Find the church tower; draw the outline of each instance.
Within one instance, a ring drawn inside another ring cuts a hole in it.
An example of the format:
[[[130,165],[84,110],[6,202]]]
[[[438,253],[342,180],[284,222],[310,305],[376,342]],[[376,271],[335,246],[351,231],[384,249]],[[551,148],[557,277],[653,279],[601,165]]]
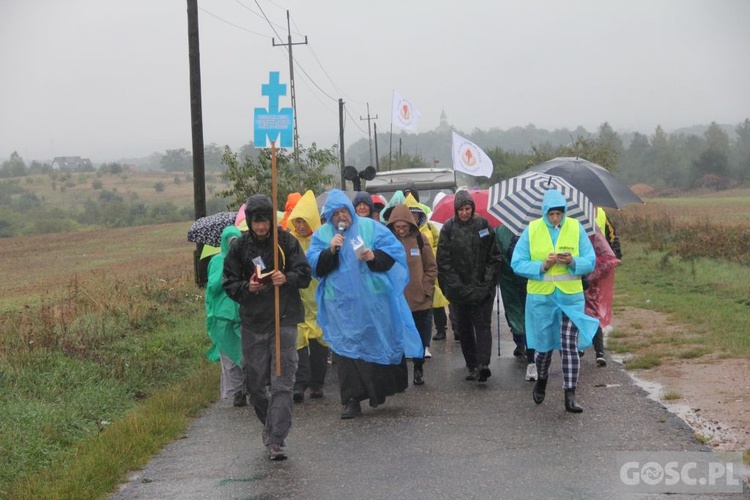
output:
[[[447,131],[451,130],[451,126],[449,125],[447,120],[447,116],[444,110],[444,108],[441,112],[439,125],[436,129],[436,131]]]

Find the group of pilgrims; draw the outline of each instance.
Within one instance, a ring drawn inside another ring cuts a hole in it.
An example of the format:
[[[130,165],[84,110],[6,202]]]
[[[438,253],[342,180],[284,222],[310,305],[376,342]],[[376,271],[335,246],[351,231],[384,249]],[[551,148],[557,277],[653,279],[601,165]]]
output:
[[[454,216],[441,225],[429,220],[431,208],[421,203],[414,185],[395,193],[387,204],[381,196],[357,191],[352,200],[343,190],[330,189],[321,211],[313,192],[289,194],[274,246],[272,199],[263,194],[251,195],[239,213],[237,225],[223,229],[220,253],[209,261],[205,298],[208,332],[213,344],[208,358],[221,363],[221,395],[240,407],[250,404],[263,427],[262,439],[270,460],[286,460],[285,441],[292,425],[293,404],[324,397],[324,385],[329,363],[337,370],[342,419],[353,419],[362,414],[362,401],[374,409],[409,386],[409,360],[415,387],[425,384],[425,359],[430,357],[431,340],[446,341],[449,322],[455,341],[459,341],[467,371],[464,380],[484,383],[489,379],[492,347],[491,319],[496,292],[499,285],[505,316],[515,343],[514,356],[527,360],[526,379],[533,382],[532,399],[539,405],[545,398],[553,350],[561,354],[565,411],[577,414],[584,411],[574,398],[583,350],[593,343],[597,366],[607,366],[602,332],[611,320],[614,269],[620,262],[619,242],[605,213],[599,209],[595,234],[588,236],[579,221],[566,217],[566,201],[558,191],[550,190],[544,195],[541,218],[531,222],[519,237],[502,225],[495,227],[478,213],[470,190],[459,190],[454,196]]]

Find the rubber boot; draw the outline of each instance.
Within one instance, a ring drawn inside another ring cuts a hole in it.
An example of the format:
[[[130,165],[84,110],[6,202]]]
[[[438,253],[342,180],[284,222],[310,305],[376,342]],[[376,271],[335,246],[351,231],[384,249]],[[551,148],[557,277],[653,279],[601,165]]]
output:
[[[582,413],[583,409],[576,403],[575,398],[575,389],[574,388],[570,389],[565,389],[565,408],[567,412],[576,413]]]
[[[539,378],[536,382],[532,393],[534,402],[537,404],[541,404],[545,398],[546,393],[547,379]]]

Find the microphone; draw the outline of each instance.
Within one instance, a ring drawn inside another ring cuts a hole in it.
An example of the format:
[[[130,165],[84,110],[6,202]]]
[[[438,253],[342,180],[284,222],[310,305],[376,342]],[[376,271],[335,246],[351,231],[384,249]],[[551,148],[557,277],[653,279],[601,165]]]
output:
[[[338,234],[343,235],[344,232],[346,228],[346,224],[342,221],[341,220],[338,224],[337,231],[338,229]],[[335,247],[335,251],[337,254],[340,250],[340,247],[336,246],[338,247]]]

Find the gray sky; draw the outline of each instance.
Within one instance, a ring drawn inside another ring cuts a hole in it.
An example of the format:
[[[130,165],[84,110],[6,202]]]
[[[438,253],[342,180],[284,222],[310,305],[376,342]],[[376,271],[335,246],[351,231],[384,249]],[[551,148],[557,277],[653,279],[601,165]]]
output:
[[[294,46],[297,107],[301,144],[328,147],[338,141],[338,97],[347,102],[346,145],[367,137],[366,102],[382,133],[389,130],[393,90],[410,99],[422,114],[418,132],[436,128],[442,110],[460,131],[533,125],[548,129],[583,126],[591,131],[607,120],[617,131],[639,131],[650,135],[659,123],[668,131],[696,124],[737,123],[750,116],[750,0],[420,0],[316,0],[199,0],[204,128],[204,142],[238,147],[252,139],[252,108],[267,106],[260,90],[270,71],[281,71],[281,82],[290,82],[286,49],[272,46],[273,30],[260,14],[260,5],[286,43],[286,8],[291,12],[293,41],[309,40],[309,45]],[[74,154],[102,161],[178,148],[191,149],[186,0],[0,0],[0,159],[17,150],[27,161]],[[290,106],[289,94],[281,105]]]

